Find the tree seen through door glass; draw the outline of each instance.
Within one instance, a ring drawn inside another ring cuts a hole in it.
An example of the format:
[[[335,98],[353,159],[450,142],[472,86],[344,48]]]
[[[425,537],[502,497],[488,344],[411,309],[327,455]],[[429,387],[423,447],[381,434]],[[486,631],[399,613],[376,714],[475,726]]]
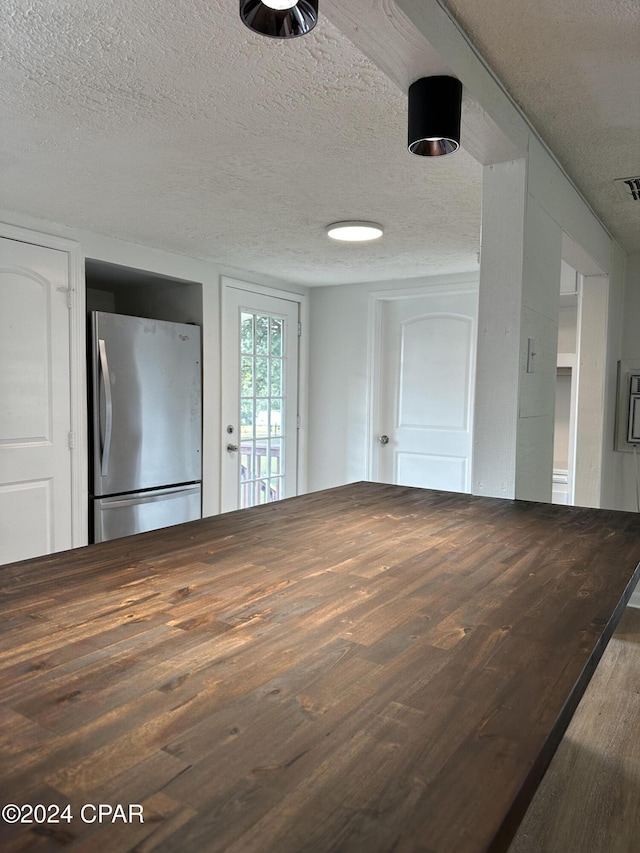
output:
[[[284,383],[284,319],[242,310],[240,319],[241,327],[240,342],[241,352],[240,401],[241,442],[240,476],[241,482],[241,507],[250,506],[279,499],[283,493],[284,467],[284,439],[283,431],[285,403],[283,391]]]

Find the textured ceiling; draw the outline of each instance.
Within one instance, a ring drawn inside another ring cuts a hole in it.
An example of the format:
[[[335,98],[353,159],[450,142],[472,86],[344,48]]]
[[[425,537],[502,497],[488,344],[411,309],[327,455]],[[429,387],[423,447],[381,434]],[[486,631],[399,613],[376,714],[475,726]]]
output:
[[[254,35],[239,22],[236,0],[38,0],[5,0],[0,11],[2,54],[0,69],[0,207],[199,258],[210,258],[223,265],[309,285],[411,277],[429,273],[476,269],[480,227],[481,168],[464,150],[449,158],[426,160],[406,153],[406,96],[323,17],[311,35],[287,43]],[[386,226],[384,239],[365,247],[329,242],[323,228],[332,221],[352,218],[374,220]]]
[[[0,9],[0,207],[19,212],[285,280],[309,285],[411,277],[427,273],[475,270],[480,228],[481,167],[464,151],[443,160],[418,159],[406,153],[406,95],[322,15],[312,35],[286,43],[253,35],[238,21],[237,0],[40,0],[5,0]],[[613,179],[640,175],[640,3],[627,0],[445,0],[457,19],[610,231],[628,251],[640,251],[640,204],[622,200]],[[383,222],[387,232],[380,242],[363,246],[338,245],[325,238],[324,225],[346,217]],[[371,0],[371,12],[394,15],[392,0]],[[436,66],[421,73],[441,73]]]
[[[622,246],[629,252],[640,252],[640,203],[624,199],[614,185],[614,179],[640,176],[640,2],[636,0],[482,0],[445,0],[447,6],[555,155],[604,223]]]

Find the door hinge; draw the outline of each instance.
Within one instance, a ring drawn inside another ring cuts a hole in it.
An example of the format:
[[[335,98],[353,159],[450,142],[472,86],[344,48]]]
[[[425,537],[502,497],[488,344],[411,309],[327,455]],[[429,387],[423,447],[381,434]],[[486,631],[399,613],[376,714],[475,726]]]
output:
[[[74,432],[69,430],[68,435],[68,447],[70,450],[75,448],[75,439]]]
[[[297,429],[300,429],[301,427],[301,417],[299,414],[297,417]]]
[[[69,288],[68,290],[67,288],[67,295],[66,299],[67,303],[67,306],[70,310],[73,306],[73,289]]]
[[[302,326],[301,322],[298,322],[298,337],[301,337],[302,333]]]

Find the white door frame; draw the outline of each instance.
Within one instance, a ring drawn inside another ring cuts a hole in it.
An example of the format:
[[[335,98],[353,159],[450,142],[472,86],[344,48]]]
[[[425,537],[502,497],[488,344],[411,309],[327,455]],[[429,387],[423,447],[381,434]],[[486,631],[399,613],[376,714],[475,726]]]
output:
[[[477,293],[479,284],[479,274],[443,276],[434,277],[432,281],[421,286],[410,288],[376,291],[369,293],[367,341],[368,341],[367,364],[367,396],[366,461],[365,475],[367,480],[374,480],[378,477],[376,427],[381,394],[381,352],[383,312],[383,302],[426,296],[445,296],[451,294],[467,294]],[[475,375],[469,378],[473,388],[475,384]]]
[[[573,444],[574,462],[571,500],[575,505],[599,508],[602,504],[602,493],[606,416],[607,344],[609,289],[609,277],[605,275],[580,275],[580,283],[578,294],[575,415],[571,438]]]
[[[608,360],[608,343],[607,339],[610,286],[609,275],[587,251],[567,234],[563,232],[562,245],[562,259],[577,272],[579,281],[577,318],[576,363],[572,375],[572,408],[574,408],[570,439],[573,457],[573,480],[569,499],[572,504],[599,508],[602,504],[603,474],[607,416],[607,373],[612,374]]]
[[[308,300],[305,294],[253,283],[221,275],[220,282],[220,324],[224,322],[227,292],[229,288],[242,290],[260,295],[264,295],[299,303],[299,312],[300,334],[298,338],[298,402],[299,424],[297,435],[297,494],[306,493],[307,475],[308,431],[307,426],[308,404]],[[222,408],[220,399],[220,435],[224,437],[225,426],[222,421]],[[222,439],[219,443],[219,464],[222,471]],[[219,360],[222,366],[222,330],[221,328]],[[220,386],[222,394],[222,380]]]
[[[70,307],[69,311],[70,393],[72,444],[70,451],[71,475],[71,493],[72,547],[79,547],[88,543],[88,467],[86,357],[86,333],[84,271],[84,258],[78,242],[6,223],[0,221],[0,237],[65,252],[68,256],[68,274]]]

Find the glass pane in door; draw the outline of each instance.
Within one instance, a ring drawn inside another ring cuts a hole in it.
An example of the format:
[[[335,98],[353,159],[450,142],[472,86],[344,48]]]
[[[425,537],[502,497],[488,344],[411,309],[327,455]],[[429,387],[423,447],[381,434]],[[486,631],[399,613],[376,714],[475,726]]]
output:
[[[241,349],[240,408],[241,418],[240,507],[244,508],[277,500],[284,496],[284,448],[285,398],[283,389],[285,380],[284,319],[266,314],[242,310],[241,315]]]

